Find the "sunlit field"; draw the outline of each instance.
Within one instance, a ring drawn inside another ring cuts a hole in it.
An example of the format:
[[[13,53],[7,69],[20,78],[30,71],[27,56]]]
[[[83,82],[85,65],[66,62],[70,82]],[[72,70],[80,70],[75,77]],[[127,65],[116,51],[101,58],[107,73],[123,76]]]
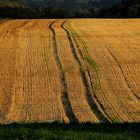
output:
[[[42,123],[41,124],[17,125],[1,126],[1,130],[0,135],[3,136],[7,131],[11,132],[7,136],[9,139],[15,131],[19,130],[19,136],[15,135],[17,139],[21,139],[21,133],[22,137],[35,139],[34,137],[30,137],[28,133],[37,126],[38,130],[33,134],[37,137],[37,132],[45,138],[62,139],[61,135],[64,135],[63,139],[67,139],[70,135],[72,140],[85,137],[85,139],[107,139],[108,137],[113,140],[123,139],[138,139],[138,132],[128,129],[129,127],[122,123],[131,123],[130,127],[139,128],[139,124],[133,125],[140,122],[140,31],[140,19],[65,19],[36,20],[1,20],[0,23],[0,124],[21,123]],[[50,135],[55,132],[50,129],[54,125],[48,124],[48,123],[57,122],[54,126],[57,137]],[[71,126],[68,129],[67,123],[74,123],[75,125]],[[74,126],[79,130],[79,133],[75,132]],[[112,134],[119,129],[121,130],[117,134]],[[110,124],[114,125],[109,127],[103,124]],[[87,130],[83,127],[88,128],[88,126],[92,127]],[[106,131],[111,127],[112,131]],[[47,123],[44,126],[40,125],[43,123]],[[118,124],[115,129],[114,123]],[[83,123],[89,123],[84,126]],[[60,127],[57,132],[57,127]],[[67,134],[65,130],[69,131]]]

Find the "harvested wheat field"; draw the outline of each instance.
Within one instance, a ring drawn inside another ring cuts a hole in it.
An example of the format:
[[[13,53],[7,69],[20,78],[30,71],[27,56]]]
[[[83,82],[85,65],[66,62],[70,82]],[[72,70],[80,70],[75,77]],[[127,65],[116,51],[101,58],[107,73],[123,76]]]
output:
[[[0,123],[5,124],[15,122],[21,123],[36,122],[53,122],[55,121],[68,123],[73,122],[81,123],[86,122],[98,123],[103,122],[121,122],[140,122],[140,25],[140,19],[93,19],[83,19],[53,20],[14,20],[0,21]]]

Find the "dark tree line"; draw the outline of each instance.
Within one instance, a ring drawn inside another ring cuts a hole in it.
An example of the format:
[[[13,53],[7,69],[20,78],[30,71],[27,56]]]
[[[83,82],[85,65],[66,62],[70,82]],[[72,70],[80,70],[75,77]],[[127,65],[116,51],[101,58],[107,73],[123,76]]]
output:
[[[97,16],[101,17],[105,17],[116,18],[114,17],[119,18],[140,18],[140,0],[121,0],[121,3],[112,5],[113,6],[108,6],[101,9],[97,14],[100,14]]]
[[[57,8],[52,6],[40,7],[32,7],[21,3],[13,2],[8,2],[0,1],[0,18],[97,18],[95,17],[101,18],[99,17],[106,18],[135,18],[140,17],[140,0],[121,0],[121,3],[114,4],[110,6],[102,7],[104,8],[97,9],[91,4],[93,3],[89,3],[88,6],[82,7],[82,5],[76,8],[74,7],[71,9],[66,10],[65,8]]]

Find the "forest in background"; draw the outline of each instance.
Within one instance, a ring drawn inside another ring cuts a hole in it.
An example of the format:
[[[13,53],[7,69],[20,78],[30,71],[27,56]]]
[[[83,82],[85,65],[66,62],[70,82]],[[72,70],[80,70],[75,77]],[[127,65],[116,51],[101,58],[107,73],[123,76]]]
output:
[[[56,3],[55,4],[51,4],[49,3],[43,6],[43,4],[38,6],[36,5],[24,3],[19,2],[7,1],[0,0],[0,18],[13,18],[11,19],[20,18],[139,18],[140,16],[140,0],[122,0],[113,4],[100,6],[101,7],[94,5],[96,4],[91,1],[90,1],[87,3],[78,3],[73,4],[75,3],[68,4],[70,3],[64,3],[61,6]]]

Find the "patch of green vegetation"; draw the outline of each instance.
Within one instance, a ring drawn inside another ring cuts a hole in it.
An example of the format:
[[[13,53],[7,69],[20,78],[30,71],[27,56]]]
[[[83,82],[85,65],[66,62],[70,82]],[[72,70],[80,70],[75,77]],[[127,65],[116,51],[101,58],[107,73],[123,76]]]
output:
[[[0,140],[139,140],[140,136],[140,132],[139,134],[140,128],[140,124],[107,124],[93,124],[89,123],[83,124],[68,124],[54,123],[48,124],[50,123],[33,123],[31,124],[19,124],[1,125],[0,128]]]
[[[94,78],[95,80],[95,82],[94,87],[96,91],[99,91],[101,88],[100,79],[99,78],[97,64],[90,56],[89,53],[89,49],[85,42],[83,41],[76,31],[72,29],[73,28],[69,26],[71,25],[68,26],[71,28],[71,32],[76,39],[74,40],[78,43],[76,44],[81,44],[82,48],[82,51],[85,61],[88,62],[89,65],[93,68],[95,75],[94,76],[92,75],[91,74],[92,82]]]
[[[73,31],[73,35],[79,36],[78,35],[78,33]]]
[[[96,91],[99,91],[101,89],[101,85],[98,83],[100,82],[96,83],[96,85],[94,87]]]
[[[97,65],[95,61],[90,57],[85,57],[85,60],[92,66],[96,69],[97,67]]]

